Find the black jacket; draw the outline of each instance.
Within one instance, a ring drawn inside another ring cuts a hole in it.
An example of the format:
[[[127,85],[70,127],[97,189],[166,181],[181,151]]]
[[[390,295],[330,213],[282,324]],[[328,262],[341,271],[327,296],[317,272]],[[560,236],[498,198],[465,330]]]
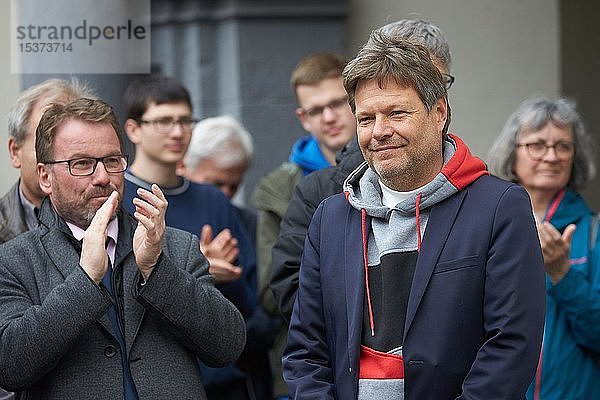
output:
[[[270,286],[286,322],[290,320],[298,286],[298,278],[305,238],[312,216],[320,202],[330,196],[341,192],[343,183],[349,173],[361,164],[364,160],[355,138],[338,154],[337,165],[314,172],[302,178],[295,188],[282,222],[277,240],[272,250],[272,262]]]

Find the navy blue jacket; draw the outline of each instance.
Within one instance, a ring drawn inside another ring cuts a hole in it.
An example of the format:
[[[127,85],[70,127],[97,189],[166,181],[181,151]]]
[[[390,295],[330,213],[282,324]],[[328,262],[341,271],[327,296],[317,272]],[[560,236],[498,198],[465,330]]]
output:
[[[457,399],[521,399],[534,374],[538,359],[544,322],[545,298],[543,261],[528,195],[521,187],[489,176],[482,176],[460,191],[432,207],[417,262],[408,302],[403,343],[405,378],[405,399],[432,400]],[[356,399],[365,285],[360,212],[349,205],[342,193],[324,200],[316,211],[308,231],[300,273],[300,285],[292,317],[287,349],[284,355],[284,374],[292,399]]]

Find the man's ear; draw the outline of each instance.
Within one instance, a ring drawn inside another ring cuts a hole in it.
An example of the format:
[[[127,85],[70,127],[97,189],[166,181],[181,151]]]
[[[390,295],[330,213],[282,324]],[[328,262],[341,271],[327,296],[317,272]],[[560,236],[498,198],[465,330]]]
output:
[[[188,172],[183,159],[182,159],[178,161],[176,169],[176,174],[179,176],[187,176],[187,172]]]
[[[124,130],[127,136],[132,143],[135,144],[139,143],[140,139],[140,128],[141,128],[137,121],[133,119],[129,118],[130,119],[127,119],[124,125]]]
[[[52,176],[50,173],[50,168],[52,167],[46,165],[42,163],[37,163],[38,182],[41,189],[46,195],[50,195],[52,191]]]
[[[444,96],[443,98],[437,100],[433,107],[432,112],[434,112],[435,117],[435,121],[437,125],[440,132],[442,132],[448,118],[448,107],[447,100]]]
[[[8,144],[8,150],[10,159],[12,164],[14,168],[21,168],[21,159],[20,155],[21,151],[21,145],[19,145],[13,137],[9,137]]]

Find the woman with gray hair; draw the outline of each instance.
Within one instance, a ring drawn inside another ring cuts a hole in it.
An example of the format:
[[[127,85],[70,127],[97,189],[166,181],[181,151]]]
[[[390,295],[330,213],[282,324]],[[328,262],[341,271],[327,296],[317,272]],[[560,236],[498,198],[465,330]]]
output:
[[[490,173],[521,184],[530,195],[544,257],[547,278],[546,321],[542,350],[535,378],[526,394],[528,399],[583,399],[600,398],[600,367],[598,361],[600,354],[600,248],[597,238],[598,220],[578,192],[593,178],[595,171],[593,156],[594,146],[572,101],[564,98],[553,100],[543,97],[533,97],[524,101],[509,118],[490,151],[489,160]]]

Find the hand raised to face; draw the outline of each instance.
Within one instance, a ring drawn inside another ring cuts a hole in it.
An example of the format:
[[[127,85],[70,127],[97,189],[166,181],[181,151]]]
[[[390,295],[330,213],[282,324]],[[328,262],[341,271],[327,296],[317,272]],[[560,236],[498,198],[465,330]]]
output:
[[[105,246],[107,235],[108,225],[119,204],[117,191],[113,191],[108,198],[98,210],[92,220],[83,237],[82,249],[80,259],[80,265],[88,275],[92,279],[97,283],[101,281],[107,269],[108,263],[108,258]]]

